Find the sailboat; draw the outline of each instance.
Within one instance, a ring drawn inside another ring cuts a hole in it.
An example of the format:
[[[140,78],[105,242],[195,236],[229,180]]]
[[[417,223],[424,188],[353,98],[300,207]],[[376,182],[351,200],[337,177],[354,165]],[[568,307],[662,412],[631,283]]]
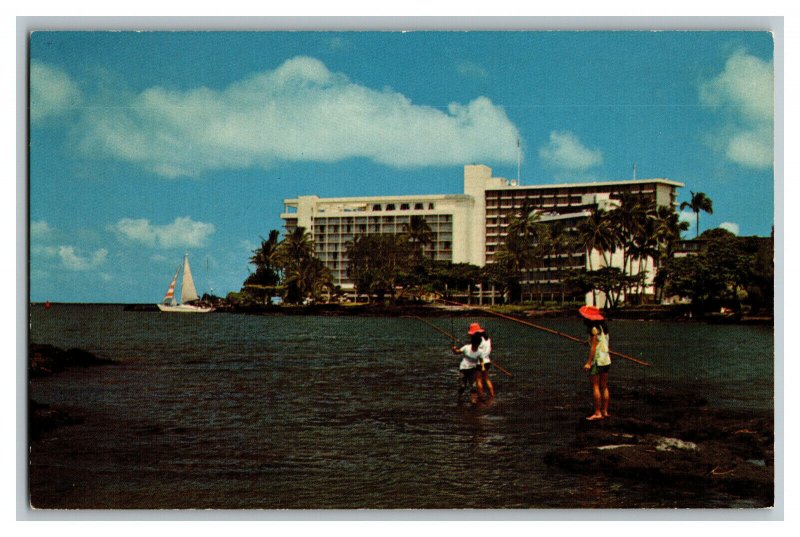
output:
[[[192,276],[188,260],[188,254],[185,254],[183,262],[177,269],[164,298],[161,303],[157,305],[160,311],[165,312],[206,313],[213,311],[214,307],[193,304],[199,299]],[[179,304],[175,297],[175,286],[182,267],[183,269],[183,275],[181,289],[181,300]]]

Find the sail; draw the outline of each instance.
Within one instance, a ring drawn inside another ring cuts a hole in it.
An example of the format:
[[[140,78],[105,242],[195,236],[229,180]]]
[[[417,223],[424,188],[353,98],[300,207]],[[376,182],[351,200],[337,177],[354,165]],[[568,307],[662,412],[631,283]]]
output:
[[[186,303],[199,299],[193,280],[188,260],[188,255],[186,255],[184,259],[184,267],[181,294],[181,302]]]
[[[174,292],[176,283],[181,266],[179,265],[172,280],[170,284],[167,292],[162,302],[164,304],[168,304],[175,305],[176,301],[175,300]]]

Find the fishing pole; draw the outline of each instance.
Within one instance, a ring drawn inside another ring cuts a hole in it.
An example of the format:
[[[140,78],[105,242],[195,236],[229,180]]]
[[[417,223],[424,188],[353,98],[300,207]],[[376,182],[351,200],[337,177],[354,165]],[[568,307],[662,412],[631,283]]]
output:
[[[432,323],[429,322],[422,318],[418,316],[410,316],[426,324],[439,332],[443,334],[455,342],[460,344],[459,338]],[[511,373],[499,365],[497,363],[494,359],[491,362],[497,369],[505,374],[510,377],[514,377]]]
[[[487,313],[544,331],[585,345],[586,341],[576,337],[551,329],[511,316],[483,308],[474,308]],[[610,354],[629,360],[644,366],[650,367],[652,365],[645,361],[637,359],[619,352],[609,350]],[[463,306],[463,304],[439,298],[440,301],[451,304]]]

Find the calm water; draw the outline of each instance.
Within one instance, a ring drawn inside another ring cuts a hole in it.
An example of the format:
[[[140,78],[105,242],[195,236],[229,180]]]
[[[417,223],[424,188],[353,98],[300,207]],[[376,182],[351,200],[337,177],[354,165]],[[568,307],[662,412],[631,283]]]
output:
[[[85,418],[82,424],[55,429],[33,445],[30,480],[34,506],[94,508],[523,508],[743,506],[728,496],[664,488],[600,476],[578,476],[542,463],[545,451],[572,441],[577,421],[592,409],[587,377],[581,371],[585,350],[573,342],[499,318],[479,318],[494,340],[494,360],[514,374],[512,378],[493,372],[498,403],[487,409],[457,402],[458,357],[450,354],[448,338],[412,318],[264,317],[224,314],[194,315],[124,312],[121,306],[55,306],[48,311],[37,305],[31,309],[31,341],[66,348],[79,347],[122,363],[116,366],[72,370],[31,382],[31,398]],[[613,386],[664,388],[672,383],[707,397],[712,405],[758,410],[773,409],[773,332],[771,327],[618,321],[611,324],[613,349],[652,362],[650,369],[617,358],[611,372],[612,412],[636,412],[613,400]],[[540,324],[575,335],[583,334],[578,320],[542,320]],[[472,319],[427,319],[448,332],[462,334]]]

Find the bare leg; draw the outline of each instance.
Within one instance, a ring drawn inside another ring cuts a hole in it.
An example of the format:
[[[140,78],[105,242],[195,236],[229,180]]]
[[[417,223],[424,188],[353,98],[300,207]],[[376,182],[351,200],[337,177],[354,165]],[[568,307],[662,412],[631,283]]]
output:
[[[488,375],[488,372],[484,371],[482,374],[485,384],[489,390],[490,396],[492,398],[496,397],[495,396],[493,385]]]
[[[483,372],[477,370],[475,378],[478,395],[480,399],[483,399],[484,395],[483,388]]]
[[[600,373],[600,386],[602,402],[602,415],[605,417],[610,417],[608,410],[610,399],[610,394],[608,386],[608,373]]]
[[[603,415],[601,409],[601,395],[600,386],[599,375],[592,375],[591,377],[594,406],[595,410],[593,414],[587,417],[586,419],[591,421],[592,420],[602,419]]]
[[[460,370],[460,379],[458,393],[459,397],[466,391],[469,386],[468,377],[464,370]]]

